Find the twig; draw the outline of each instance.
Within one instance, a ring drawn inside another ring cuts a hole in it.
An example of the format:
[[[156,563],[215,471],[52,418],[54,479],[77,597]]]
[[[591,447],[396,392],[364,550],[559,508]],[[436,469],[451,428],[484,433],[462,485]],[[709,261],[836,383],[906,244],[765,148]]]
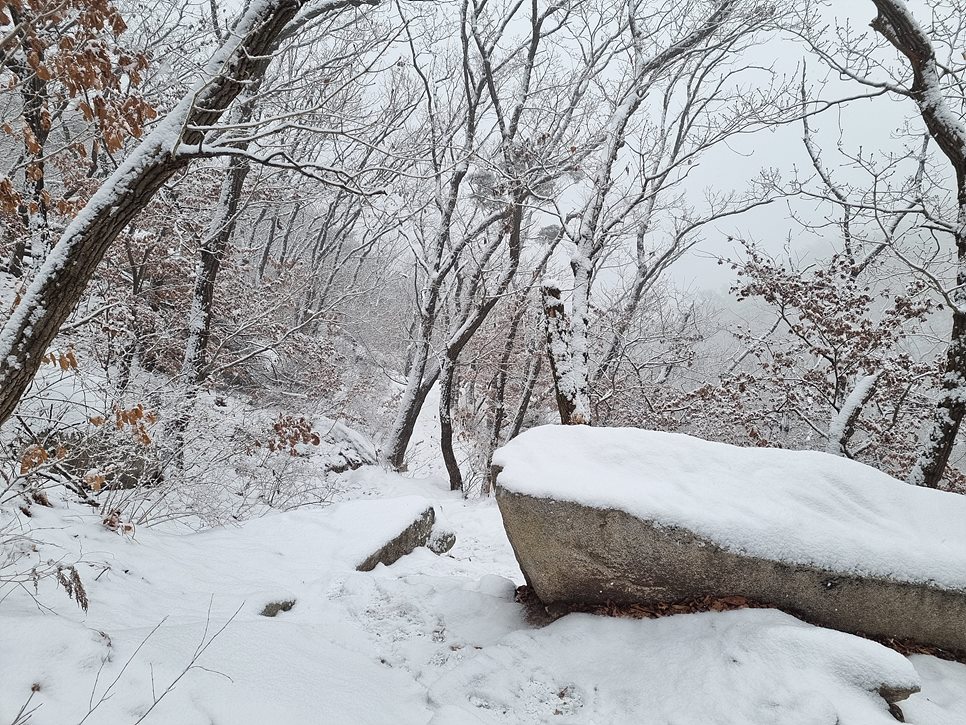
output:
[[[181,679],[192,669],[200,669],[222,675],[232,681],[228,675],[202,667],[196,664],[199,659],[218,636],[222,634],[234,620],[244,606],[244,602],[240,605],[226,622],[209,638],[208,633],[210,622],[211,599],[201,640],[192,657],[182,671],[174,678],[160,695],[153,698],[153,703],[133,725],[139,725],[153,710],[176,686]],[[152,690],[153,688],[153,677],[152,679]]]

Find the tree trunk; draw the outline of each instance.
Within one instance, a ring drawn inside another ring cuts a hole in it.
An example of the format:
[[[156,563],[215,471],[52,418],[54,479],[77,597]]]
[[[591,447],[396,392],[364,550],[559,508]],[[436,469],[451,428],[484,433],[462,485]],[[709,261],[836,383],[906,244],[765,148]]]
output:
[[[43,110],[48,96],[47,82],[26,66],[15,62],[12,57],[8,59],[20,77],[28,79],[20,85],[23,105],[22,116],[33,143],[25,143],[24,153],[30,160],[24,171],[27,188],[27,200],[21,202],[18,211],[23,224],[23,234],[17,237],[7,268],[10,274],[16,277],[23,277],[27,271],[24,265],[29,251],[33,267],[46,255],[49,238],[47,195],[45,191],[45,149],[50,132],[49,121]],[[13,24],[22,22],[15,6],[11,6]],[[24,47],[23,52],[30,52],[30,48]]]
[[[588,385],[588,378],[580,372],[586,372],[586,363],[582,369],[574,369],[574,351],[571,338],[573,327],[565,312],[559,287],[550,282],[545,282],[542,288],[547,335],[547,351],[556,394],[556,398],[561,424],[565,425],[590,424]]]
[[[514,418],[513,424],[506,439],[508,443],[521,433],[537,379],[540,373],[542,365],[543,357],[535,354],[530,360],[525,378],[521,399]]]
[[[444,363],[440,375],[440,395],[439,410],[441,451],[448,474],[451,491],[461,491],[463,487],[463,480],[453,446],[453,435],[452,410],[455,403],[454,388],[456,365],[456,360],[447,358]]]
[[[493,452],[500,446],[502,439],[502,433],[506,417],[505,398],[511,357],[520,325],[527,308],[525,296],[519,303],[512,319],[507,333],[502,356],[495,377],[489,384],[490,397],[493,407],[493,421],[490,433],[487,458],[491,460]]]
[[[953,327],[947,355],[941,393],[928,433],[925,437],[918,458],[907,479],[911,484],[933,488],[939,487],[966,410],[964,375],[966,371],[966,313],[957,310],[953,315]],[[966,284],[966,277],[960,272],[959,284]]]
[[[257,272],[257,280],[260,284],[264,277],[277,230],[279,226],[279,219],[273,216],[270,221],[269,228],[269,235],[264,248]]]
[[[905,57],[912,72],[913,81],[907,93],[916,103],[930,136],[946,157],[955,173],[957,188],[958,212],[955,236],[958,258],[956,286],[951,296],[954,302],[952,328],[945,366],[941,396],[918,458],[908,477],[910,483],[935,488],[939,486],[966,410],[966,293],[966,155],[966,128],[959,113],[946,99],[934,48],[928,35],[904,3],[893,0],[872,0],[879,13],[870,25]]]
[[[873,396],[880,374],[876,373],[858,379],[852,390],[832,417],[829,426],[829,433],[826,448],[827,453],[852,458],[848,446],[851,439],[854,434],[856,425],[864,407]]]
[[[466,309],[459,324],[448,340],[443,382],[441,386],[440,409],[441,428],[445,417],[447,428],[441,436],[442,454],[448,470],[452,490],[462,490],[462,479],[452,444],[452,406],[454,402],[453,383],[456,363],[465,347],[506,292],[519,266],[522,248],[523,201],[526,195],[520,188],[514,192],[510,215],[503,230],[506,235],[509,254],[509,263],[505,268],[492,293],[487,295],[479,302]],[[492,245],[490,252],[482,255],[482,266],[496,250],[496,245]],[[476,294],[475,290],[470,290],[471,299]],[[480,278],[475,281],[474,286],[482,282]]]
[[[242,157],[233,157],[230,162],[216,213],[201,248],[201,257],[195,281],[191,311],[189,319],[189,333],[182,370],[187,385],[201,384],[206,376],[206,353],[210,336],[216,278],[235,228],[244,184],[250,170],[250,162]]]
[[[405,470],[405,455],[419,415],[426,398],[439,376],[441,367],[433,361],[428,363],[424,360],[418,370],[411,368],[403,401],[400,405],[394,426],[388,438],[386,454],[387,463],[397,470]]]
[[[523,378],[522,394],[508,434],[506,438],[507,443],[521,432],[532,396],[534,386],[542,365],[543,357],[538,351],[534,350],[528,359]],[[497,447],[491,439],[491,444],[488,459],[488,472],[481,492],[483,496],[488,496],[496,484],[495,473],[492,464],[492,457]]]
[[[216,213],[210,224],[201,248],[201,256],[196,275],[189,321],[189,326],[182,369],[183,383],[183,397],[178,414],[174,422],[175,464],[182,473],[185,468],[185,435],[190,421],[199,386],[207,376],[207,349],[210,336],[216,279],[226,251],[236,226],[239,205],[245,181],[250,171],[250,162],[243,157],[232,157],[223,183]],[[240,115],[244,121],[250,120],[251,114],[243,111]]]
[[[36,375],[42,356],[81,297],[102,258],[114,240],[173,174],[190,162],[187,156],[178,156],[178,149],[196,147],[205,141],[203,128],[215,125],[261,66],[261,59],[273,53],[277,39],[304,4],[302,0],[267,0],[252,5],[239,21],[230,40],[216,52],[206,68],[199,84],[173,109],[116,170],[69,225],[0,332],[0,424],[8,419]]]

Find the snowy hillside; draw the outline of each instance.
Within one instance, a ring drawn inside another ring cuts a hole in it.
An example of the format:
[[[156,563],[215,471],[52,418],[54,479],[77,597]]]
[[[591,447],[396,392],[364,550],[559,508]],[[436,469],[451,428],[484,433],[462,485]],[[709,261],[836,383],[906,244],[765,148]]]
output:
[[[891,725],[966,725],[966,0],[0,0],[0,725]]]
[[[106,531],[95,517],[74,506],[36,507],[32,535],[46,542],[29,557],[75,565],[90,602],[86,614],[47,579],[36,593],[30,585],[4,589],[0,653],[0,722],[15,722],[24,703],[32,724],[157,722],[185,724],[436,723],[686,723],[856,725],[895,722],[873,687],[921,685],[923,691],[901,705],[909,723],[951,725],[966,718],[966,666],[922,656],[906,659],[879,644],[810,626],[772,610],[688,614],[648,622],[573,614],[539,630],[528,625],[513,592],[522,580],[493,501],[468,501],[445,491],[441,479],[408,479],[369,467],[351,474],[351,500],[326,508],[271,515],[237,526],[187,535],[145,529],[128,535]],[[353,567],[429,502],[438,512],[437,530],[456,532],[457,546],[440,557],[422,547],[394,564],[364,574]],[[295,601],[272,618],[260,614],[267,603]]]

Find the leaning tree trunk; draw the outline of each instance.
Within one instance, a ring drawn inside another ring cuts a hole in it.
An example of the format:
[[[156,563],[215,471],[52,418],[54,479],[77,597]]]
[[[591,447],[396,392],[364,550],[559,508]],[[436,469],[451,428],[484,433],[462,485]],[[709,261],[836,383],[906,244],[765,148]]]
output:
[[[209,225],[200,250],[200,258],[194,286],[188,333],[182,371],[189,394],[189,398],[193,397],[193,387],[203,382],[207,375],[207,350],[210,337],[216,281],[228,247],[236,229],[244,186],[251,169],[251,161],[243,156],[232,156],[229,161],[215,214]],[[264,58],[260,67],[254,70],[254,79],[239,106],[233,122],[243,125],[249,124],[254,117],[261,82],[271,58]],[[247,151],[249,143],[238,144],[238,151]],[[213,3],[213,22],[218,33],[217,20]]]
[[[426,361],[417,369],[410,368],[407,387],[389,438],[385,454],[387,462],[396,470],[404,470],[406,453],[425,399],[440,375],[440,365],[434,361]]]
[[[205,128],[215,125],[238,95],[248,87],[263,58],[274,53],[277,40],[306,0],[265,0],[252,4],[236,26],[230,39],[214,54],[197,85],[138,146],[102,186],[69,225],[0,332],[0,424],[9,418],[37,373],[42,356],[79,301],[104,254],[116,238],[171,176],[189,163],[188,155],[178,155],[179,148],[197,147],[205,141]]]
[[[459,356],[499,301],[504,296],[516,274],[520,262],[522,249],[522,229],[524,210],[523,202],[527,195],[525,191],[519,188],[514,193],[506,229],[509,257],[508,262],[491,294],[467,311],[459,327],[447,342],[443,376],[441,380],[441,391],[439,412],[441,427],[441,450],[447,469],[451,490],[463,490],[463,480],[453,447],[452,410],[455,396],[453,389],[455,369]],[[489,259],[488,255],[484,254],[483,259]]]
[[[878,372],[864,376],[857,381],[852,390],[842,403],[840,407],[833,415],[830,421],[826,452],[832,454],[852,458],[849,448],[849,444],[854,434],[860,416],[864,407],[873,396],[881,373]]]
[[[916,103],[929,134],[946,157],[953,169],[957,185],[958,214],[955,237],[958,259],[956,287],[952,295],[954,303],[951,337],[945,363],[941,395],[917,460],[907,478],[910,483],[935,488],[939,485],[953,449],[966,409],[966,296],[966,144],[966,129],[958,112],[945,99],[934,47],[928,35],[915,19],[905,4],[894,0],[872,0],[879,13],[870,25],[905,57],[914,76],[908,94]]]

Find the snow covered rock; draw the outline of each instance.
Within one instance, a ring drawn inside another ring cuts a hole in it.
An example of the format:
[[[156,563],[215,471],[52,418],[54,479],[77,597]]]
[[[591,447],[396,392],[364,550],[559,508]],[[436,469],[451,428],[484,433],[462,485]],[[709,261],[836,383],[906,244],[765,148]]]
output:
[[[355,470],[364,465],[376,465],[378,461],[378,455],[373,444],[360,433],[340,422],[329,419],[322,419],[321,423],[316,423],[317,427],[327,429],[321,436],[324,445],[323,449],[328,459],[326,469],[339,473],[349,470]]]
[[[438,555],[442,555],[450,551],[456,543],[456,535],[451,531],[446,531],[434,530],[429,540],[426,545],[434,553]]]
[[[429,541],[435,519],[435,510],[431,507],[427,507],[407,526],[399,533],[370,555],[356,567],[358,571],[371,571],[380,563],[388,566],[420,546],[424,546]]]
[[[860,463],[822,453],[734,447],[681,435],[630,429],[547,426],[530,430],[496,452],[497,496],[507,533],[528,583],[546,605],[673,601],[709,595],[748,597],[799,614],[814,623],[850,632],[904,639],[966,651],[966,497],[907,485]]]

